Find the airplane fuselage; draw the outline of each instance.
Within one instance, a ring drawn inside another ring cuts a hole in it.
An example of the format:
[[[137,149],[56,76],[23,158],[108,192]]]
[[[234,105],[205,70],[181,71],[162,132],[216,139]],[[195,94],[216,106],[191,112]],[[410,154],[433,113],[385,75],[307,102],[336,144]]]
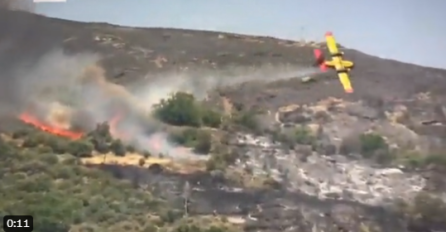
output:
[[[343,60],[341,55],[337,56],[332,56],[332,59],[328,61],[325,61],[325,65],[334,69],[339,72],[344,72],[349,70],[353,68],[353,62],[347,60]]]

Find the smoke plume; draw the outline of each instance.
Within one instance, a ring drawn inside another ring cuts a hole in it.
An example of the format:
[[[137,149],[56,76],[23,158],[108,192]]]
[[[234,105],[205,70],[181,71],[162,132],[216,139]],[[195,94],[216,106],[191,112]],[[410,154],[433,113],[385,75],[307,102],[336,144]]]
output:
[[[109,122],[114,130],[113,134],[153,153],[173,154],[179,151],[172,152],[177,146],[168,141],[167,136],[163,131],[159,122],[150,117],[151,106],[172,93],[179,91],[189,92],[200,98],[204,98],[211,90],[250,81],[270,82],[295,77],[310,75],[318,71],[312,68],[299,68],[288,66],[267,66],[254,69],[235,67],[225,70],[196,70],[185,73],[166,73],[150,77],[150,81],[136,85],[129,84],[131,92],[125,87],[107,81],[104,70],[97,62],[101,59],[100,55],[91,53],[82,53],[75,55],[67,55],[61,49],[56,49],[31,62],[25,62],[17,64],[9,71],[0,73],[0,78],[3,82],[0,103],[1,109],[9,109],[8,113],[19,114],[24,111],[29,112],[50,124],[59,128],[68,129],[74,125],[86,131],[94,128],[97,123]],[[186,158],[194,153],[186,149],[182,149],[181,156]]]
[[[272,82],[299,77],[303,77],[320,73],[319,69],[312,67],[299,67],[288,65],[267,65],[260,67],[229,67],[222,70],[194,70],[186,72],[178,72],[164,73],[154,77],[149,78],[148,84],[138,84],[138,87],[132,89],[135,94],[147,104],[151,105],[157,102],[171,93],[179,91],[188,92],[192,94],[198,99],[202,99],[206,97],[209,91],[221,88],[238,85],[247,82]]]

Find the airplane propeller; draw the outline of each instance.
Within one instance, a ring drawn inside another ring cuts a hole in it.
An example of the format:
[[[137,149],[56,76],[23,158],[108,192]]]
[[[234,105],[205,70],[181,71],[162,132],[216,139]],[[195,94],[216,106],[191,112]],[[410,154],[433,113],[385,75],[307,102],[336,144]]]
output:
[[[319,66],[320,70],[324,72],[327,71],[327,66],[325,64],[325,60],[323,54],[323,52],[319,49],[314,49],[314,54],[316,61],[316,65]]]

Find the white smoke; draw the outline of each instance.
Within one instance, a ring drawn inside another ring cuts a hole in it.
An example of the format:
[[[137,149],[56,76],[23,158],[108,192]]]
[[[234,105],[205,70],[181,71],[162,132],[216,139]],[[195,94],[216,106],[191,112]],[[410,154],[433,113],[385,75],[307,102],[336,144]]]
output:
[[[101,58],[98,54],[85,53],[74,55],[67,55],[59,49],[48,53],[31,65],[24,64],[16,66],[14,75],[18,80],[12,88],[22,103],[31,102],[49,107],[54,107],[54,102],[59,102],[87,112],[94,122],[85,126],[91,129],[95,124],[110,120],[118,114],[122,119],[117,130],[120,134],[131,135],[131,139],[141,148],[156,154],[162,153],[168,155],[182,154],[178,157],[186,157],[194,154],[188,149],[182,148],[168,141],[166,133],[161,129],[162,125],[151,118],[150,113],[152,105],[158,103],[161,99],[169,97],[172,93],[180,91],[192,93],[199,98],[204,98],[210,90],[251,81],[272,82],[297,77],[307,76],[319,72],[316,68],[286,66],[266,66],[255,68],[234,67],[224,70],[196,70],[185,73],[175,72],[161,74],[154,76],[148,81],[143,84],[139,83],[137,87],[133,87],[131,92],[124,87],[107,81],[103,69],[96,64]],[[116,99],[126,107],[119,108],[120,112],[110,109]],[[51,118],[61,118],[63,107],[57,107],[57,115]],[[27,107],[26,103],[23,107]]]
[[[260,67],[230,67],[223,70],[197,70],[185,72],[173,72],[160,74],[158,77],[154,77],[155,80],[150,80],[147,84],[134,88],[134,93],[138,98],[143,100],[148,105],[153,105],[170,94],[178,91],[187,92],[192,94],[199,99],[205,98],[209,91],[217,89],[254,81],[259,82],[272,82],[294,78],[309,76],[320,72],[319,69],[312,67],[299,67],[288,65],[278,65],[274,66],[268,65]]]

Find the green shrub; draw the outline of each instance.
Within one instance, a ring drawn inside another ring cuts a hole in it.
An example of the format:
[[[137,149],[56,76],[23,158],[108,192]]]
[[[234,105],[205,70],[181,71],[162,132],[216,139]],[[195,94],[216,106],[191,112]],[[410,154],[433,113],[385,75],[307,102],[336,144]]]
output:
[[[39,232],[51,231],[62,232],[71,231],[74,225],[86,224],[93,228],[104,228],[103,231],[112,231],[113,226],[124,223],[136,223],[137,227],[142,227],[146,222],[137,223],[141,215],[158,214],[165,204],[155,198],[146,191],[133,188],[129,182],[112,178],[109,174],[94,168],[88,168],[78,164],[75,158],[61,157],[54,154],[40,154],[37,149],[31,148],[24,150],[14,144],[8,144],[0,142],[0,155],[3,159],[0,163],[0,170],[2,170],[2,185],[0,185],[0,194],[3,198],[0,202],[0,213],[5,214],[22,214],[40,215],[34,219],[34,231]],[[4,151],[9,151],[15,155],[6,157]],[[81,143],[86,141],[77,141]]]
[[[26,148],[32,148],[36,147],[40,144],[38,140],[35,136],[30,136],[26,137],[23,141],[23,142],[22,146]]]
[[[279,142],[285,145],[290,148],[293,148],[296,144],[309,145],[315,146],[317,141],[316,137],[312,135],[311,131],[306,127],[302,126],[300,126],[294,130],[282,132],[280,130],[272,131],[271,134],[272,140],[275,141]]]
[[[101,142],[108,143],[112,142],[113,139],[110,133],[110,128],[108,124],[109,123],[99,123],[101,124],[97,124],[95,129],[87,134],[88,139],[103,141]]]
[[[190,94],[182,92],[177,92],[167,99],[162,99],[159,104],[155,105],[155,109],[154,113],[156,118],[168,124],[180,126],[191,126],[198,127],[202,124],[200,108],[196,102],[194,96]]]
[[[149,151],[144,150],[144,152],[143,150],[141,154],[145,157],[143,158],[147,158],[151,157],[151,153]]]
[[[446,167],[446,155],[442,154],[432,154],[427,156],[426,156],[424,160],[424,165],[434,165],[444,167]]]
[[[202,112],[202,121],[203,125],[214,128],[219,128],[222,122],[222,115],[212,110],[207,109],[203,109]]]
[[[32,129],[30,128],[22,128],[18,130],[13,132],[12,134],[12,138],[15,139],[17,139],[25,137],[28,135],[32,133],[34,133]]]
[[[182,92],[177,92],[167,99],[162,99],[159,104],[154,106],[155,110],[154,113],[155,117],[164,122],[168,124],[179,126],[188,126],[195,127],[206,126],[210,127],[217,128],[221,125],[221,115],[217,112],[207,108],[195,100],[194,96],[190,94]]]
[[[200,131],[197,136],[197,138],[196,142],[194,146],[194,152],[202,154],[206,154],[209,153],[212,147],[212,137],[210,133],[206,131]]]
[[[426,157],[421,154],[417,152],[411,151],[400,151],[397,155],[397,161],[401,163],[410,168],[418,168],[424,166]]]
[[[237,159],[239,157],[238,154],[232,151],[227,151],[229,152],[221,153],[216,153],[212,154],[210,159],[206,162],[206,167],[208,171],[217,170],[224,170],[229,166],[233,164]]]
[[[82,158],[83,157],[90,157],[92,156],[93,146],[90,142],[81,140],[78,140],[68,143],[68,153],[72,154],[74,156]]]
[[[170,134],[169,137],[172,141],[180,145],[191,147],[193,147],[198,139],[199,130],[195,128],[188,128],[183,130],[180,132],[175,132]]]
[[[297,128],[296,129],[294,132],[294,138],[295,142],[299,144],[312,145],[316,142],[316,138],[314,137],[309,129],[303,126],[301,126]]]
[[[362,155],[369,158],[373,156],[375,152],[382,151],[389,151],[389,147],[387,143],[383,137],[378,134],[372,133],[366,133],[368,134],[364,134],[360,135],[360,150]]]
[[[232,116],[232,120],[235,124],[243,127],[244,128],[248,129],[253,132],[258,133],[261,131],[260,124],[256,116],[255,112],[251,111],[241,111]]]
[[[169,137],[172,141],[180,145],[194,148],[195,153],[205,154],[209,153],[212,147],[212,138],[211,134],[207,131],[194,128],[187,128],[187,129],[180,131],[182,132],[171,133]]]
[[[56,137],[52,137],[47,140],[46,145],[51,148],[54,153],[59,154],[63,154],[69,152],[69,142],[67,139]]]
[[[126,153],[127,152],[125,146],[122,142],[121,140],[117,139],[115,141],[114,139],[110,145],[110,149],[115,155],[120,156],[124,156]]]

